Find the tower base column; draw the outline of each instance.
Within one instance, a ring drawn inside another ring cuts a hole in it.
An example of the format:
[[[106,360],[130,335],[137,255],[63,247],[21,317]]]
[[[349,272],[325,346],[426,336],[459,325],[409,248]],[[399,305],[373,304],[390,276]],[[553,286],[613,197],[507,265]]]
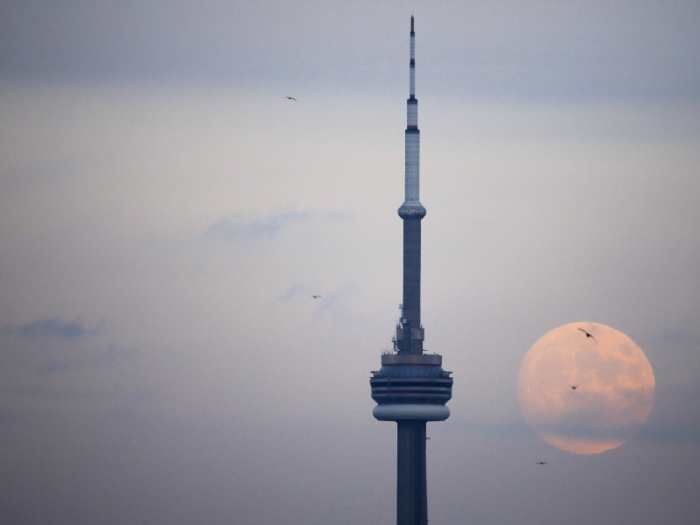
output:
[[[397,525],[427,525],[427,488],[426,465],[426,421],[422,420],[397,421]]]

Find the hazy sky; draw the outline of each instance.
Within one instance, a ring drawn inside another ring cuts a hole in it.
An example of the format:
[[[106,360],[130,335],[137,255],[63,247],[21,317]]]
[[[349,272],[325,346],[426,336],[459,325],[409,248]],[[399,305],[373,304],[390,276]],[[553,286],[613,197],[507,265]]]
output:
[[[427,350],[439,352],[455,379],[450,420],[427,427],[430,525],[466,524],[609,525],[695,524],[700,470],[700,3],[693,1],[479,2],[145,1],[0,1],[0,493],[0,522],[25,525],[347,524],[395,522],[395,424],[374,421],[368,379],[390,342],[401,296],[401,221],[395,213],[402,200],[410,15],[416,16],[422,202],[429,212],[423,222],[423,316]],[[575,456],[547,446],[523,423],[514,392],[521,358],[538,338],[557,326],[579,321],[602,323],[625,333],[644,350],[654,369],[658,396],[649,422],[631,442],[599,456]]]

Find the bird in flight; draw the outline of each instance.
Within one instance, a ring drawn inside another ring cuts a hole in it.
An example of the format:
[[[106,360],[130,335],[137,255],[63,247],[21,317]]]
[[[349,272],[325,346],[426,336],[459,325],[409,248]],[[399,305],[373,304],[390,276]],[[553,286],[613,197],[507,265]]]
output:
[[[587,338],[592,338],[597,344],[597,341],[595,337],[591,334],[585,330],[579,327],[579,328],[577,329],[585,334]]]
[[[578,385],[573,385],[571,386],[572,390],[576,390],[578,387]]]
[[[312,298],[317,299],[317,298],[321,298],[323,296],[319,295],[312,295]]]
[[[293,97],[287,96],[285,97],[290,100],[297,101],[297,99]]]
[[[545,465],[548,463],[544,461],[539,461],[535,463],[537,464],[535,465]]]

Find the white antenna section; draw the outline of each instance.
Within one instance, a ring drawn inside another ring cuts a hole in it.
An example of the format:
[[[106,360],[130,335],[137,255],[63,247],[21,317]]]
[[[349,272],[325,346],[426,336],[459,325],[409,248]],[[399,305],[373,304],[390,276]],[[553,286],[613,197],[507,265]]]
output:
[[[419,182],[420,134],[418,128],[418,102],[415,96],[415,40],[414,21],[412,16],[411,21],[410,46],[410,91],[407,103],[407,127],[405,135],[405,200],[398,212],[401,219],[409,219],[413,218],[420,219],[425,216],[426,211],[419,199]]]

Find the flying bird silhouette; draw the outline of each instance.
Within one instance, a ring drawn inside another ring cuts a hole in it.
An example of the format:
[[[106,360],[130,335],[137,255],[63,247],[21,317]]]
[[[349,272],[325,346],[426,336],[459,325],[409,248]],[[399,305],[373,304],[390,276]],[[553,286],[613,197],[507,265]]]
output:
[[[535,465],[545,465],[548,463],[543,461],[539,461],[535,463],[537,464]]]
[[[317,298],[321,298],[323,296],[319,295],[312,295],[312,298],[317,299]]]
[[[572,390],[576,390],[578,387],[578,385],[573,385],[571,386]]]
[[[296,101],[298,100],[293,97],[287,96],[285,97],[290,100]]]
[[[579,328],[577,329],[585,334],[587,338],[592,338],[597,344],[597,341],[595,337],[591,334],[585,330],[579,327]]]

